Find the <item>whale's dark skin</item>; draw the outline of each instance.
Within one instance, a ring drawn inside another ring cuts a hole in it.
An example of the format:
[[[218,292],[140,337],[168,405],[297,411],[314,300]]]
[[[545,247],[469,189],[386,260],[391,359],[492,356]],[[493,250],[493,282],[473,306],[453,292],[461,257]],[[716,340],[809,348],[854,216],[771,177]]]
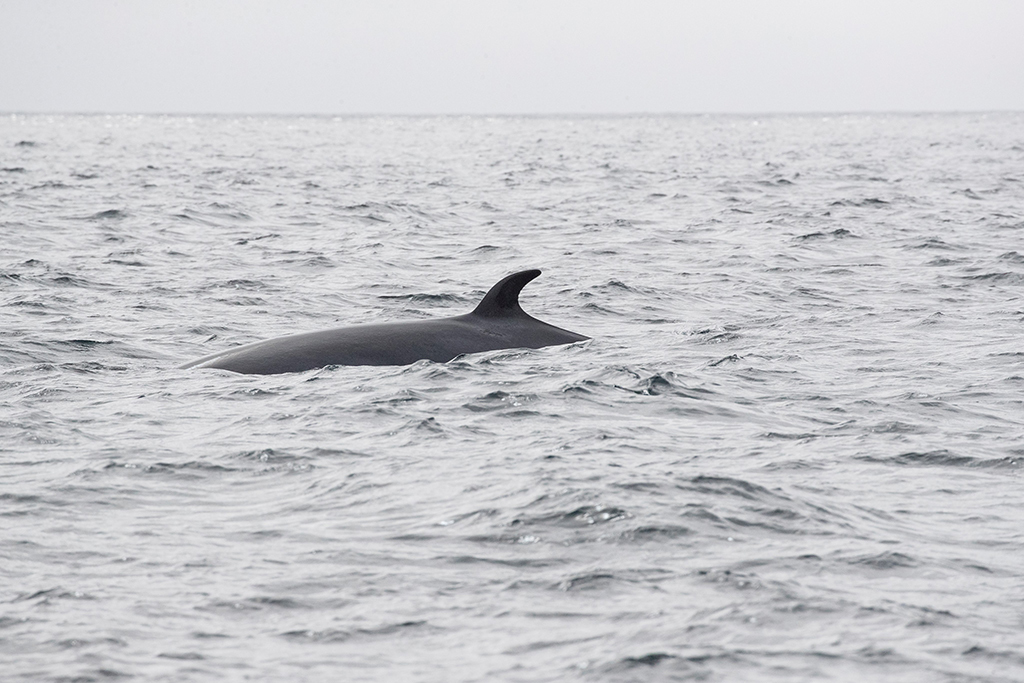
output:
[[[510,348],[537,348],[583,341],[588,337],[539,321],[523,311],[518,300],[521,289],[540,274],[541,270],[526,270],[506,277],[493,286],[472,312],[455,317],[416,321],[361,325],[289,336],[249,344],[203,357],[181,367],[217,368],[245,374],[273,374],[303,371],[333,365],[406,365],[425,359],[437,362],[447,362],[463,354]]]

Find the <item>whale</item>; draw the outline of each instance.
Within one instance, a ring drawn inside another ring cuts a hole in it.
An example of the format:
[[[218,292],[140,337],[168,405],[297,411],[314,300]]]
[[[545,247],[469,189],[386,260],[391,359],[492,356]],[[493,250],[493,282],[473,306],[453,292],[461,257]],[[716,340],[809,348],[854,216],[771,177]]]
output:
[[[184,364],[181,368],[215,368],[245,374],[265,375],[298,372],[331,366],[394,366],[407,365],[423,360],[445,363],[463,355],[502,349],[523,348],[533,349],[586,341],[589,337],[540,321],[525,312],[519,302],[519,295],[525,285],[541,274],[540,270],[532,269],[514,273],[500,280],[489,290],[472,312],[454,317],[357,325],[275,338],[227,349]]]

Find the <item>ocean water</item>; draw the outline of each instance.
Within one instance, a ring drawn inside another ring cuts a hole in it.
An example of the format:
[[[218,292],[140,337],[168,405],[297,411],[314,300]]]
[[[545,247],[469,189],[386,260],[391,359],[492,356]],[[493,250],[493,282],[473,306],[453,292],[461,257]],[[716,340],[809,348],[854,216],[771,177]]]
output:
[[[1024,667],[1024,113],[996,114],[634,117],[247,117],[3,115],[0,125],[0,665],[4,681],[680,681],[1020,681]],[[403,367],[338,367],[272,377],[178,368],[191,359],[254,340],[357,323],[442,317],[467,312],[499,277],[532,266],[545,272],[522,292],[523,308],[538,318],[594,338],[566,347],[493,352]]]

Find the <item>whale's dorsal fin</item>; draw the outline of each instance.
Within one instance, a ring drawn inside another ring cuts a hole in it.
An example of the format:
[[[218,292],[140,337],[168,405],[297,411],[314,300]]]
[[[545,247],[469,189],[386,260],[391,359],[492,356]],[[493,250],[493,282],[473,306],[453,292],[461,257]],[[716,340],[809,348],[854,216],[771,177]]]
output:
[[[491,288],[471,314],[486,317],[495,317],[508,316],[525,313],[520,306],[518,298],[521,291],[526,284],[541,274],[540,270],[532,269],[515,273],[502,279]]]

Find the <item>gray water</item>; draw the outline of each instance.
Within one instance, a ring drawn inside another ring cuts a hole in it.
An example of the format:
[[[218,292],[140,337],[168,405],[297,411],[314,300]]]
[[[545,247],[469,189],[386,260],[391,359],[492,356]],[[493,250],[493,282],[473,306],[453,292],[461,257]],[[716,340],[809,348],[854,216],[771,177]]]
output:
[[[5,115],[0,120],[0,406],[0,667],[5,681],[373,680],[386,681],[1007,681],[1024,679],[1024,299],[1024,113],[1000,114],[559,118],[222,117]],[[340,367],[271,377],[177,368],[193,358],[259,339],[362,322],[442,317],[468,312],[499,277],[532,266],[545,272],[522,292],[523,308],[544,321],[594,337],[571,346],[493,352],[403,367]]]

